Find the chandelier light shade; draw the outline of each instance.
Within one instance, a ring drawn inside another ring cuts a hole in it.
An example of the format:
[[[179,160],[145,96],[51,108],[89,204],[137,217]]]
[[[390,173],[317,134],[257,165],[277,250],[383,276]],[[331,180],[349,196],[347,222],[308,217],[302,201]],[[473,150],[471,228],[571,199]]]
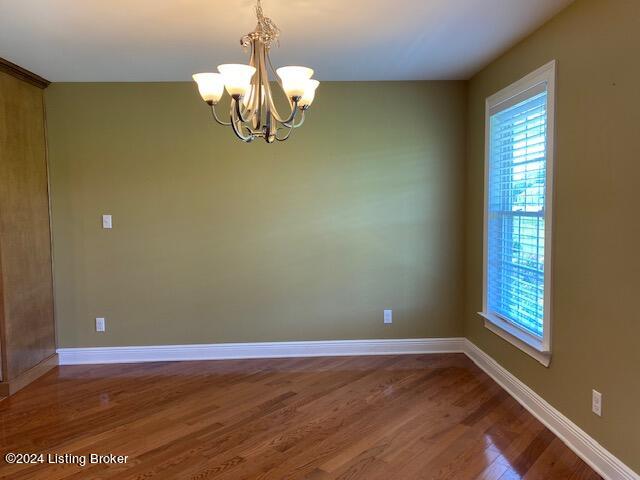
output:
[[[249,64],[223,64],[218,66],[218,73],[199,73],[192,75],[202,98],[210,107],[213,117],[219,124],[230,127],[239,139],[248,143],[258,138],[262,138],[268,143],[287,140],[294,129],[302,125],[305,113],[311,105],[320,82],[311,78],[314,72],[311,68],[300,66],[285,66],[274,70],[269,55],[269,51],[273,44],[278,42],[280,31],[270,18],[264,16],[261,4],[261,0],[257,0],[256,11],[258,22],[255,30],[243,37],[239,43],[250,52]],[[277,81],[289,104],[289,110],[285,116],[277,110],[273,97],[270,72],[273,80]],[[224,94],[225,89],[231,98],[229,110],[229,121],[222,120],[215,109]]]
[[[222,76],[225,87],[230,96],[234,97],[235,96],[244,97],[251,85],[252,78],[256,72],[256,68],[254,66],[239,64],[226,64],[218,66],[218,70]]]
[[[320,83],[319,81],[312,79],[308,79],[305,86],[304,92],[301,99],[297,105],[304,110],[306,108],[313,102],[315,96],[315,92]]]
[[[282,87],[288,97],[301,97],[304,93],[307,82],[313,74],[313,70],[305,67],[291,66],[277,68],[276,73],[280,78],[282,83]]]
[[[223,94],[224,90],[224,84],[221,73],[200,73],[193,75],[193,79],[197,82],[199,93],[205,102],[215,104],[219,101]]]

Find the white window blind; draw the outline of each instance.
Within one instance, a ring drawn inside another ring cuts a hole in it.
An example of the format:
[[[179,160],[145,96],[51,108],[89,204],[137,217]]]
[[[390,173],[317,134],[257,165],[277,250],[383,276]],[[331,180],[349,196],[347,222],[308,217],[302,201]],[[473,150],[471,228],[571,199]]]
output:
[[[487,218],[486,308],[488,312],[516,325],[535,337],[543,338],[545,303],[545,223],[547,148],[547,97],[546,82],[522,93],[509,103],[513,104],[490,113]]]

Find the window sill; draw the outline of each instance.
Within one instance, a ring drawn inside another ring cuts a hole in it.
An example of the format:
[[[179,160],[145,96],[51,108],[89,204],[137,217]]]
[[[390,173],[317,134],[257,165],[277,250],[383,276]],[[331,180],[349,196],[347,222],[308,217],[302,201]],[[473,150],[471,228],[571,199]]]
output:
[[[518,348],[538,361],[546,367],[549,366],[551,358],[551,351],[545,351],[542,341],[536,339],[522,331],[508,322],[495,315],[482,312],[477,313],[484,318],[484,326],[500,337]]]

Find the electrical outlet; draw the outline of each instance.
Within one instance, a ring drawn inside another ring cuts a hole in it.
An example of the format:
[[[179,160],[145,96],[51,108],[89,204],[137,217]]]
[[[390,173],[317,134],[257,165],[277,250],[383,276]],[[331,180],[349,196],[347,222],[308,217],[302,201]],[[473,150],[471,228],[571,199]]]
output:
[[[102,223],[103,229],[112,229],[112,215],[111,215],[106,214],[102,215]]]
[[[596,390],[592,390],[592,412],[598,416],[602,416],[602,394]]]
[[[96,331],[99,332],[105,332],[105,318],[100,317],[95,319],[96,323]]]
[[[392,324],[393,321],[392,316],[392,310],[384,310],[384,324]]]

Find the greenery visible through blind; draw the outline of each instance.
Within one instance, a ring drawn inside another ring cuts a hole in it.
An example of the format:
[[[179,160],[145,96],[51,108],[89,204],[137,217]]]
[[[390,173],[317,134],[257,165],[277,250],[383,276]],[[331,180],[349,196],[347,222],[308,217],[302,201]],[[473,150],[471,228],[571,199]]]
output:
[[[547,118],[547,90],[490,116],[490,139],[488,191],[488,238],[487,307],[489,311],[513,323],[537,337],[543,337],[544,297],[544,264]]]

